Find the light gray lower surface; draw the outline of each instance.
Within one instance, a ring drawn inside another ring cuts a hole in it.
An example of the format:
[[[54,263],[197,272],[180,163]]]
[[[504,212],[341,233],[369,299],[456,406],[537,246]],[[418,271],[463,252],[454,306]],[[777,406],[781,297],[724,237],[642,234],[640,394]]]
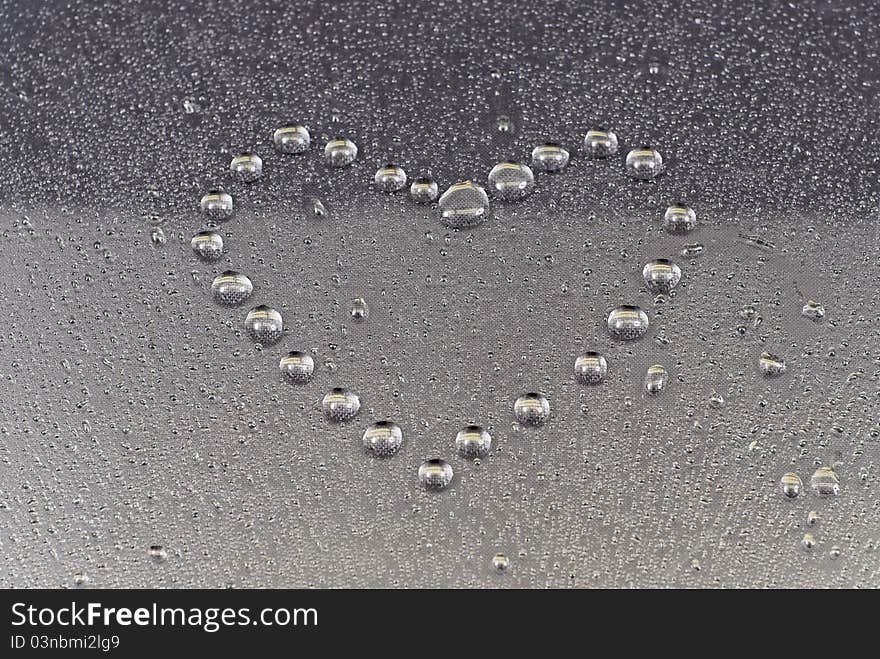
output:
[[[824,4],[755,10],[728,3],[584,6],[540,7],[530,2],[381,5],[231,2],[185,7],[134,2],[3,3],[0,25],[0,133],[6,161],[0,171],[0,380],[0,586],[173,586],[880,587],[880,293],[880,224],[878,220],[877,7]],[[443,228],[437,210],[371,189],[372,172],[388,158],[403,164],[411,176],[431,167],[443,187],[462,177],[481,180],[503,158],[527,159],[532,146],[550,138],[568,145],[572,162],[559,176],[538,175],[535,194],[520,204],[495,204],[485,226],[459,233]],[[197,262],[188,241],[203,224],[195,208],[201,193],[221,183],[235,195],[239,212],[222,228],[227,252],[216,265]],[[242,330],[246,309],[261,302],[281,308],[287,329],[280,344],[259,352]],[[648,337],[633,343],[614,342],[603,329],[606,310],[619,303],[641,303],[652,319]],[[648,139],[667,156],[668,172],[651,184],[637,184],[622,174],[625,150]],[[362,429],[378,418],[396,420],[406,435],[399,456],[379,462],[360,450]],[[645,260],[674,257],[685,274],[673,298],[657,306],[640,281]],[[229,267],[250,275],[257,289],[247,306],[229,310],[210,301],[210,279]],[[321,416],[320,399],[332,385],[358,390],[364,407],[353,422],[333,427]],[[454,434],[471,421],[485,426],[495,438],[493,452],[478,467],[454,455]],[[515,396],[536,389],[549,396],[553,413],[544,428],[520,430],[511,415]],[[271,130],[289,121],[308,123],[315,141],[308,155],[281,157],[271,150]],[[617,130],[622,153],[602,163],[583,159],[578,142],[596,122]],[[299,388],[281,381],[277,360],[290,349],[311,350],[319,366],[313,383]],[[582,388],[571,374],[574,358],[587,349],[604,351],[611,366],[603,386]],[[457,475],[448,491],[427,494],[417,486],[417,467],[431,456],[449,458]],[[701,226],[684,239],[658,228],[666,204],[681,197],[695,207]],[[254,148],[265,158],[265,179],[249,187],[228,180],[230,154]],[[358,164],[328,172],[319,150],[334,134],[350,135],[362,149]],[[809,477],[820,464],[836,467],[841,494],[821,499],[810,490]],[[672,380],[657,398],[642,394],[645,369],[665,364]],[[785,357],[786,375],[766,380],[756,366],[763,349]],[[778,480],[793,471],[805,481],[800,497],[785,499]],[[800,314],[806,298],[826,306],[826,322],[814,323]],[[358,296],[371,305],[368,322],[352,324],[348,310]],[[678,255],[685,241],[705,244],[702,257]],[[500,551],[510,557],[510,570],[496,573],[491,558]],[[309,216],[312,196],[328,205],[326,219]],[[500,114],[515,121],[511,134],[496,131]],[[168,244],[151,244],[153,226],[162,226]],[[148,555],[153,544],[168,553],[164,561]],[[752,304],[761,323],[740,316]]]

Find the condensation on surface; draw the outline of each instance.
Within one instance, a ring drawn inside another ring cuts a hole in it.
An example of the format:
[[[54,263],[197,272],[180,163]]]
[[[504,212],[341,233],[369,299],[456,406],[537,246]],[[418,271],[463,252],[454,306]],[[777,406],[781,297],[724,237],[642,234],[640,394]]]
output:
[[[668,5],[542,10],[524,2],[448,4],[427,16],[421,6],[226,4],[205,12],[144,11],[125,3],[6,6],[0,42],[10,54],[0,68],[4,168],[0,168],[0,261],[5,327],[0,336],[0,371],[6,395],[0,418],[0,586],[76,587],[311,586],[323,587],[880,586],[878,450],[880,439],[880,236],[876,11],[824,5],[753,12],[731,3],[698,2],[686,11]],[[459,231],[443,225],[438,207],[374,189],[376,169],[392,161],[414,176],[429,171],[441,191],[464,179],[482,186],[498,161],[528,162],[534,147],[559,143],[571,153],[561,173],[536,172],[531,196],[497,204],[483,225]],[[233,195],[236,213],[217,227],[224,250],[215,262],[196,259],[190,239],[206,227],[198,200],[217,188]],[[227,269],[248,274],[255,291],[243,308],[214,304],[210,283]],[[607,314],[619,305],[638,305],[651,320],[645,337],[622,342],[608,333]],[[395,456],[377,461],[363,451],[364,429],[389,418],[406,438]],[[244,316],[257,304],[279,310],[284,336],[272,346],[251,342]],[[658,298],[644,288],[643,266],[654,259],[673,259],[683,273],[675,289]],[[627,176],[625,154],[645,143],[663,153],[664,172],[648,183]],[[358,393],[357,416],[338,425],[325,419],[321,400],[336,386]],[[512,406],[525,391],[543,393],[553,411],[540,427],[518,424]],[[491,433],[491,451],[475,461],[458,455],[455,436],[472,423]],[[594,125],[614,130],[621,150],[605,160],[585,157],[583,138]],[[314,374],[304,385],[286,383],[278,361],[294,349],[314,357]],[[579,384],[572,367],[577,357],[593,350],[607,358],[607,372],[598,386]],[[274,131],[289,124],[308,127],[312,147],[295,155],[275,151]],[[428,459],[447,460],[455,477],[442,492],[421,487],[418,468]],[[678,202],[695,209],[700,222],[685,236],[663,230],[664,211]],[[357,160],[343,169],[326,167],[323,146],[342,136],[358,146]],[[230,160],[243,152],[262,157],[262,178],[247,185],[229,176]],[[645,393],[645,372],[658,363],[669,373],[660,396]],[[833,470],[834,496],[818,495],[810,481],[819,468]],[[758,363],[765,352],[784,360],[785,372],[767,378]],[[791,472],[803,481],[797,497],[784,496],[779,479]],[[368,303],[369,315],[354,319],[352,300]]]

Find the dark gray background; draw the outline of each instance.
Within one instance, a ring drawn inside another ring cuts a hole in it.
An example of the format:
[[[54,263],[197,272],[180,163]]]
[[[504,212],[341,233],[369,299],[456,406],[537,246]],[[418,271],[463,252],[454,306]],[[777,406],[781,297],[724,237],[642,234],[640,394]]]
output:
[[[510,2],[498,3],[44,3],[0,1],[0,198],[3,328],[0,334],[0,586],[506,586],[533,587],[656,586],[878,586],[880,393],[878,146],[878,4],[799,3],[763,9],[736,2],[613,4]],[[495,161],[528,156],[545,139],[563,142],[573,154],[569,167],[558,176],[538,175],[535,194],[519,204],[494,203],[491,221],[469,232],[444,229],[437,210],[371,189],[372,174],[384,161],[398,162],[412,175],[429,168],[444,187],[463,177],[483,181]],[[230,267],[250,275],[256,288],[252,302],[271,304],[284,312],[286,333],[279,345],[258,351],[243,332],[244,309],[218,308],[208,294],[213,275]],[[227,252],[216,265],[196,261],[188,240],[202,225],[197,199],[218,184],[236,196],[238,214],[222,228]],[[612,341],[602,329],[606,311],[617,303],[639,303],[652,317],[650,335],[630,345]],[[641,265],[651,257],[675,257],[685,275],[673,299],[656,306],[640,280]],[[364,426],[384,417],[398,421],[406,436],[401,453],[387,462],[368,458],[359,447]],[[625,150],[646,141],[666,156],[667,173],[650,184],[633,182],[622,171]],[[319,401],[329,386],[349,386],[361,394],[361,414],[343,427],[324,422]],[[477,467],[454,455],[454,433],[470,421],[493,433],[494,452]],[[548,425],[526,431],[513,423],[512,400],[530,389],[544,391],[553,406]],[[314,382],[298,389],[280,380],[277,359],[291,348],[312,351],[319,366]],[[607,383],[587,390],[572,379],[573,358],[590,348],[603,351],[611,363]],[[591,125],[608,125],[621,139],[621,154],[607,161],[584,160],[579,142]],[[438,494],[419,490],[415,470],[428,457],[447,457],[457,472],[452,488]],[[271,133],[286,122],[309,125],[314,148],[300,157],[274,154]],[[657,221],[676,198],[695,207],[701,227],[687,239],[664,234]],[[264,156],[265,177],[249,188],[228,179],[230,155],[247,148]],[[355,166],[327,171],[320,148],[334,135],[348,135],[362,150]],[[836,465],[841,495],[820,500],[808,486],[817,465]],[[656,399],[642,394],[645,368],[662,362],[673,377]],[[785,356],[789,371],[780,379],[763,379],[755,364],[762,349]],[[805,491],[793,501],[781,496],[778,480],[788,470],[802,475]],[[807,297],[826,305],[827,319],[817,325],[799,314]],[[353,325],[348,311],[355,296],[369,301],[370,320]],[[685,241],[706,245],[698,259],[678,256]],[[510,556],[510,570],[497,574],[490,563],[498,551]],[[331,212],[321,220],[309,213],[316,196]],[[756,306],[759,326],[739,316],[745,304]],[[152,245],[150,231],[161,226],[168,244]],[[511,134],[495,129],[502,114],[515,123]],[[166,549],[164,562],[147,555],[151,544]],[[818,540],[811,552],[800,545],[807,530]],[[815,528],[805,525],[810,509],[822,516]],[[712,392],[724,394],[723,407],[709,406]]]

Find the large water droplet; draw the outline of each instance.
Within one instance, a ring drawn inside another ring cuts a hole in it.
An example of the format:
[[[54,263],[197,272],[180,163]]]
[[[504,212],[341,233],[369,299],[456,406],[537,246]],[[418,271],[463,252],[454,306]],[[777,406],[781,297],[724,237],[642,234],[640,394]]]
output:
[[[681,271],[678,265],[667,259],[653,259],[644,266],[642,274],[647,290],[654,294],[668,294],[679,282],[681,278]]]
[[[798,474],[789,472],[783,475],[780,481],[780,486],[783,494],[789,498],[794,498],[799,495],[802,487],[802,481]]]
[[[223,191],[215,190],[207,193],[201,198],[200,205],[200,209],[205,216],[212,220],[221,221],[229,219],[233,213],[233,199],[231,195]]]
[[[640,147],[630,151],[627,155],[625,164],[627,173],[632,177],[637,179],[646,180],[652,179],[659,175],[663,170],[663,159],[660,153],[655,149],[648,147]]]
[[[288,381],[297,384],[305,384],[311,381],[314,372],[315,366],[314,360],[311,355],[300,351],[292,351],[280,359],[279,365],[279,369]]]
[[[452,228],[462,229],[479,225],[487,219],[489,211],[489,199],[484,189],[470,181],[462,181],[451,186],[444,192],[439,201],[443,222]]]
[[[647,370],[644,383],[645,389],[648,394],[659,394],[666,386],[668,379],[668,373],[665,367],[661,365],[651,365]]]
[[[214,261],[220,258],[223,252],[223,240],[221,235],[213,231],[203,231],[194,235],[191,241],[191,248],[198,258],[207,261]]]
[[[760,370],[766,377],[776,377],[785,373],[787,367],[784,359],[770,352],[765,351],[759,356],[758,365]]]
[[[397,424],[390,421],[379,421],[369,426],[365,431],[362,438],[362,443],[365,450],[373,456],[381,458],[390,457],[396,454],[402,445],[403,439],[402,430]]]
[[[322,408],[325,418],[329,421],[337,423],[348,421],[353,418],[358,412],[360,408],[360,400],[358,395],[352,391],[344,388],[337,387],[330,390],[324,397],[322,401]]]
[[[295,125],[278,128],[273,135],[273,140],[276,150],[285,154],[297,154],[302,153],[308,150],[310,145],[310,136],[309,131],[303,126]]]
[[[407,176],[403,168],[393,164],[387,164],[377,170],[374,177],[374,183],[379,190],[386,192],[396,192],[401,190],[406,186]]]
[[[460,455],[466,458],[479,458],[484,456],[490,451],[492,442],[490,434],[480,426],[476,425],[468,425],[458,432],[455,441],[455,445],[457,450]]]
[[[518,422],[527,426],[536,426],[541,425],[549,418],[550,412],[550,406],[549,401],[543,394],[531,392],[522,395],[517,398],[514,404],[514,415]]]
[[[607,324],[609,333],[616,338],[627,340],[633,340],[641,338],[647,332],[649,325],[648,315],[639,307],[631,305],[621,305],[612,310],[609,314],[607,320]]]
[[[588,131],[584,139],[584,149],[588,157],[595,158],[605,158],[616,153],[618,149],[618,141],[617,137],[613,132],[600,128],[595,128]]]
[[[608,366],[606,358],[601,354],[597,352],[588,352],[576,358],[574,368],[575,377],[579,383],[586,385],[595,385],[601,383],[604,379],[606,375]]]
[[[245,325],[247,331],[252,340],[262,345],[269,345],[277,342],[281,337],[283,333],[283,322],[281,314],[275,309],[264,305],[260,305],[250,310],[246,316]]]
[[[358,152],[358,148],[351,140],[344,138],[340,138],[329,141],[326,145],[324,151],[325,162],[332,167],[344,167],[350,165],[356,160]]]
[[[212,295],[217,302],[225,306],[233,306],[241,304],[249,298],[253,291],[253,285],[250,279],[245,275],[235,271],[230,270],[222,273],[214,278],[211,287]]]
[[[549,172],[557,172],[561,170],[568,164],[569,158],[569,152],[560,145],[553,143],[547,143],[534,148],[531,155],[533,166],[540,171]]]
[[[496,195],[501,199],[508,201],[520,199],[531,193],[534,187],[534,177],[531,169],[527,165],[509,161],[497,164],[490,172],[488,178],[489,185]]]
[[[434,179],[429,174],[422,174],[413,181],[410,187],[410,194],[414,201],[421,203],[429,203],[435,201],[439,194],[439,190],[438,185]]]
[[[810,484],[815,493],[821,496],[835,495],[839,495],[839,479],[833,468],[826,466],[819,466],[810,479]]]
[[[237,180],[246,183],[254,182],[262,176],[262,159],[257,154],[251,153],[243,153],[232,158],[230,165],[230,174]]]
[[[686,205],[676,203],[671,205],[666,210],[662,222],[662,226],[668,233],[675,234],[684,234],[690,232],[695,228],[697,221],[695,211]]]
[[[453,479],[454,473],[451,465],[443,459],[429,459],[422,463],[418,470],[418,479],[423,488],[430,490],[440,490],[449,486]]]

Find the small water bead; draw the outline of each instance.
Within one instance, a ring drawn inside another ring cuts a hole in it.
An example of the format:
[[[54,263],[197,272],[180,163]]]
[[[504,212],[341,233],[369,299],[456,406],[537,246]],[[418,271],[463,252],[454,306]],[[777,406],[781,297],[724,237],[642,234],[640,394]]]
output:
[[[194,235],[191,241],[191,247],[197,257],[205,261],[214,261],[220,258],[223,252],[223,240],[220,234],[213,231],[203,231]]]
[[[507,115],[502,115],[497,118],[496,123],[496,128],[499,132],[504,133],[510,133],[514,132],[515,128],[515,124]]]
[[[365,431],[362,438],[362,444],[365,450],[374,457],[383,458],[390,457],[396,454],[399,450],[402,444],[403,440],[402,430],[397,424],[390,421],[379,421],[369,426]]]
[[[553,143],[547,143],[536,147],[532,150],[531,157],[533,166],[539,171],[548,172],[557,172],[563,169],[568,164],[569,158],[569,152],[560,145]]]
[[[410,194],[413,200],[419,203],[429,203],[435,201],[439,194],[439,187],[435,180],[428,174],[422,174],[413,181],[410,187]]]
[[[230,174],[237,180],[246,183],[250,183],[259,179],[262,175],[262,159],[257,154],[251,153],[245,153],[233,157],[230,163]]]
[[[280,370],[287,380],[295,384],[306,384],[311,381],[314,373],[315,367],[314,359],[309,354],[299,351],[292,351],[280,359],[279,366]]]
[[[660,294],[665,295],[675,288],[679,282],[682,274],[679,266],[673,262],[667,259],[653,259],[644,266],[642,273],[645,284],[648,291],[654,294]]]
[[[519,423],[525,426],[537,426],[541,425],[549,418],[550,412],[550,405],[548,399],[543,394],[531,392],[522,395],[517,398],[514,404],[514,416]]]
[[[668,373],[665,367],[661,365],[652,365],[647,370],[644,383],[645,389],[648,394],[659,394],[665,387],[668,381]]]
[[[798,474],[789,472],[783,475],[780,481],[781,492],[788,498],[794,498],[799,495],[802,487],[802,481]]]
[[[235,306],[240,304],[247,300],[253,292],[253,285],[250,279],[245,275],[235,271],[230,270],[222,273],[213,279],[211,287],[212,295],[217,302],[225,306]]]
[[[310,135],[308,130],[303,126],[295,125],[278,128],[273,135],[273,140],[276,150],[281,153],[288,154],[297,154],[302,153],[308,150],[310,146]]]
[[[492,565],[495,570],[499,572],[504,572],[508,570],[510,566],[510,560],[507,555],[501,553],[497,553],[492,559]]]
[[[578,382],[585,385],[596,385],[602,382],[606,376],[608,367],[606,358],[602,354],[595,352],[588,352],[576,358],[574,366],[574,370],[575,376]]]
[[[812,300],[807,300],[802,308],[802,315],[817,323],[821,322],[824,320],[826,313],[824,306],[821,304]]]
[[[593,158],[605,158],[615,154],[618,150],[618,141],[617,137],[613,132],[600,128],[595,128],[588,131],[584,139],[584,148],[587,155]]]
[[[811,533],[805,533],[802,539],[802,544],[803,548],[807,550],[811,550],[815,546],[816,542],[815,536]]]
[[[166,235],[164,231],[161,227],[152,227],[150,234],[150,238],[152,243],[157,246],[163,246],[167,243],[167,239]]]
[[[534,176],[532,170],[526,165],[517,162],[507,161],[495,165],[490,172],[488,178],[489,186],[500,199],[507,201],[511,201],[523,198],[532,192],[534,188]]]
[[[484,188],[470,181],[462,181],[450,186],[439,199],[439,205],[443,222],[448,226],[452,228],[462,229],[476,226],[482,223],[487,219],[489,211],[489,200]]]
[[[811,526],[815,526],[818,522],[820,518],[819,512],[815,511],[810,511],[807,516],[807,524]]]
[[[332,389],[323,397],[322,405],[323,414],[327,420],[336,423],[346,422],[356,416],[360,408],[360,400],[358,395],[352,391],[344,388],[337,387]]]
[[[357,298],[352,301],[351,316],[354,322],[364,322],[369,316],[369,308],[367,302],[362,298]]]
[[[627,155],[625,165],[627,173],[634,178],[642,180],[649,180],[654,178],[660,174],[663,170],[663,159],[660,153],[655,149],[648,147],[640,147],[630,151]]]
[[[168,555],[166,549],[160,545],[153,545],[149,547],[148,552],[149,557],[159,562],[166,560]]]
[[[814,473],[810,480],[811,487],[816,494],[821,496],[838,495],[840,490],[839,485],[839,479],[833,468],[826,466],[820,466]]]
[[[469,425],[458,431],[455,441],[455,445],[458,452],[463,457],[472,459],[484,457],[490,451],[492,442],[491,435],[479,425]]]
[[[841,554],[841,547],[835,545],[830,548],[829,555],[831,559],[835,560],[839,558]]]
[[[325,162],[332,167],[345,167],[351,164],[356,160],[358,152],[357,146],[350,140],[346,138],[340,138],[329,141],[326,145],[324,150]]]
[[[401,190],[406,186],[407,176],[403,168],[392,164],[388,164],[378,169],[374,177],[374,183],[379,190],[386,192],[396,192]]]
[[[624,340],[633,340],[638,339],[645,335],[649,327],[649,322],[647,314],[638,306],[628,305],[621,305],[612,310],[609,314],[607,320],[607,324],[609,333],[616,338]]]
[[[314,218],[323,218],[328,215],[328,211],[326,207],[321,200],[317,199],[311,199],[311,212]]]
[[[711,407],[718,408],[722,407],[724,405],[725,401],[724,397],[718,392],[713,392],[709,399],[709,403]]]
[[[683,234],[688,233],[696,227],[697,221],[695,210],[683,204],[676,203],[669,206],[666,210],[662,221],[662,225],[665,231],[671,234]],[[698,253],[702,251],[702,246],[698,246],[700,248]]]
[[[270,307],[264,305],[260,305],[250,310],[246,316],[245,325],[247,331],[252,340],[262,345],[269,345],[277,342],[281,337],[283,333],[283,320],[279,311]]]
[[[429,459],[422,463],[418,470],[418,478],[421,486],[427,490],[442,490],[449,486],[453,479],[454,475],[453,468],[449,463],[442,459]]]
[[[680,255],[684,257],[693,258],[700,256],[704,251],[704,245],[697,243],[690,243],[684,245],[680,251]]]
[[[223,191],[215,190],[207,193],[201,198],[200,205],[200,209],[205,216],[212,220],[221,221],[229,219],[233,214],[234,205],[232,196],[228,193]]]
[[[766,377],[776,377],[785,373],[787,367],[783,358],[766,351],[763,351],[759,357],[758,364],[760,370]]]

